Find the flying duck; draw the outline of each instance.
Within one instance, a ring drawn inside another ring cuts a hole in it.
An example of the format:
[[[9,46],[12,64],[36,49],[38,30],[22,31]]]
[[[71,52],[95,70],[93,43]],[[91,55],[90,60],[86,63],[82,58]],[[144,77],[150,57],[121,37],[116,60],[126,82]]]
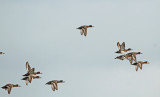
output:
[[[42,77],[38,76],[30,76],[32,75],[25,77],[20,80],[25,80],[26,84],[27,86],[29,82],[30,84],[32,80],[33,79],[38,79]]]
[[[119,50],[116,52],[114,53],[122,53],[132,50],[131,48],[125,49],[125,42],[124,42],[120,45],[119,41],[118,43],[117,41],[117,46]]]
[[[33,75],[31,76],[38,74],[43,74],[40,72],[34,72],[35,70],[35,68],[31,68],[28,62],[27,60],[26,65],[27,73],[22,76],[26,76]]]
[[[17,85],[11,84],[7,84],[4,86],[0,88],[7,90],[8,90],[8,94],[10,94],[12,88],[15,87],[20,87],[20,85],[16,84]]]
[[[138,66],[142,71],[142,65],[145,64],[149,64],[149,62],[147,61],[139,61],[132,64],[133,65],[137,66],[136,67],[136,72],[138,70]]]
[[[76,29],[80,29],[80,32],[82,36],[84,34],[85,37],[87,34],[87,28],[91,27],[95,27],[91,25],[84,25],[79,27]]]
[[[51,87],[53,91],[58,90],[58,83],[64,83],[64,81],[62,80],[53,80],[48,82],[47,81],[46,85],[51,85]]]

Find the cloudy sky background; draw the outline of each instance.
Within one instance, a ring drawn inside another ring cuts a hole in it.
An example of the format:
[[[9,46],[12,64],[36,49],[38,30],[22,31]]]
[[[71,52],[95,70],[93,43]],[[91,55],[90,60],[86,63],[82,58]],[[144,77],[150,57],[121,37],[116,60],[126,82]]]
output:
[[[0,55],[0,87],[8,83],[20,84],[22,88],[13,88],[9,96],[6,91],[1,89],[0,94],[3,97],[55,97],[128,97],[160,97],[160,67],[159,63],[160,37],[160,11],[159,0],[84,0],[19,0],[0,0],[0,51],[5,52],[5,55]],[[126,42],[126,48],[131,48],[135,51],[140,51],[144,54],[137,56],[137,59],[143,61],[148,61],[151,63],[143,65],[143,70],[135,71],[135,67],[130,65],[127,60],[122,61],[113,59],[120,54],[113,53],[118,50],[116,45],[117,41],[122,42]],[[26,73],[25,62],[29,61],[31,67],[35,67],[36,71],[42,71],[41,79],[36,79],[32,81],[32,83],[26,86],[24,81],[21,80],[24,73]],[[56,79],[65,81],[67,83],[59,84],[59,90],[54,92],[52,91],[50,86],[45,85],[45,83],[51,80],[56,80]],[[86,37],[80,35],[80,31],[76,27],[91,24],[96,26],[88,29],[88,33]]]

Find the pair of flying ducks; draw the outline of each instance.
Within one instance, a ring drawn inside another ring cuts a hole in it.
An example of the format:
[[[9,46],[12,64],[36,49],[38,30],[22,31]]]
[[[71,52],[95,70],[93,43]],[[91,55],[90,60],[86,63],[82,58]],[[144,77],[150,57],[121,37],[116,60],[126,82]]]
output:
[[[143,54],[140,52],[132,52],[122,55],[116,57],[115,59],[119,59],[122,60],[126,59],[129,60],[130,64],[136,66],[136,70],[137,72],[139,67],[142,71],[142,65],[144,64],[148,64],[148,61],[137,61],[136,56],[136,55]],[[118,41],[117,44],[117,46],[119,50],[116,52],[114,53],[119,53],[119,54],[127,52],[132,50],[134,50],[130,48],[126,49],[125,47],[125,43],[124,41],[121,45]],[[134,64],[133,62],[134,60]]]

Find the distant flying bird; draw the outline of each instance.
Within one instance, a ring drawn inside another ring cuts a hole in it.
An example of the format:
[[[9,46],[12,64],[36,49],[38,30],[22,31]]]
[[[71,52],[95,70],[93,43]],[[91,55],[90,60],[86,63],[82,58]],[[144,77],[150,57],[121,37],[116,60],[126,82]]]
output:
[[[31,76],[38,74],[43,74],[40,72],[34,72],[35,70],[35,68],[31,68],[28,62],[27,60],[26,65],[27,73],[22,76],[28,76],[33,75]]]
[[[33,79],[38,79],[42,77],[39,76],[26,76],[28,77],[24,77],[24,78],[20,80],[25,80],[27,86],[29,82],[30,84],[32,80]]]
[[[142,65],[145,64],[149,64],[149,62],[147,61],[139,61],[132,64],[133,65],[137,66],[136,67],[136,72],[138,70],[138,66],[142,71]]]
[[[58,90],[58,83],[64,83],[64,81],[62,80],[53,80],[48,82],[47,81],[46,85],[51,85],[51,87],[53,91]]]
[[[8,94],[10,94],[12,88],[15,87],[21,87],[17,84],[15,85],[13,84],[7,84],[4,86],[0,88],[7,90],[8,90]]]
[[[4,52],[0,52],[0,54],[6,54]]]
[[[35,68],[31,68],[28,61],[26,63],[26,68],[28,73],[34,73]]]
[[[117,41],[117,46],[119,50],[116,52],[114,53],[122,53],[132,50],[131,48],[125,49],[125,42],[124,42],[120,45],[119,41],[118,43]]]
[[[87,34],[87,28],[91,27],[95,27],[91,25],[84,25],[79,27],[76,29],[80,29],[80,32],[82,36],[84,32],[84,36],[88,35]]]
[[[28,85],[28,83],[31,83],[32,79],[38,79],[42,77],[38,76],[34,76],[38,74],[43,74],[40,72],[35,72],[35,68],[31,68],[28,62],[27,60],[26,65],[27,73],[22,76],[27,76],[25,77],[21,80],[25,80],[26,81],[26,85]]]

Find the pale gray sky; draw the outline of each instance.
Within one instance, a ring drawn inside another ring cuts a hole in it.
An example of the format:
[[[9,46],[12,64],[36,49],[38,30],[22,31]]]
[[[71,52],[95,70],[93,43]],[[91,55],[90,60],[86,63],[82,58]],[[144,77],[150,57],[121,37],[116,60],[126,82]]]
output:
[[[0,51],[5,52],[5,55],[0,55],[0,87],[8,83],[20,84],[22,88],[13,88],[9,96],[6,91],[1,89],[0,94],[3,97],[47,97],[99,97],[160,97],[160,67],[159,63],[160,37],[160,11],[159,0],[84,0],[8,0],[0,0]],[[117,49],[116,44],[117,41],[122,42],[126,42],[126,48],[131,48],[135,51],[140,51],[144,54],[137,56],[137,59],[143,61],[147,60],[151,63],[144,65],[143,70],[135,71],[135,67],[130,65],[127,60],[122,61],[113,59],[119,55],[114,53]],[[26,60],[30,62],[31,67],[35,67],[37,71],[42,71],[41,79],[35,80],[28,86],[26,86],[24,81],[21,80],[24,73],[26,73],[25,64]],[[45,85],[46,82],[56,79],[63,80],[67,83],[59,84],[59,90],[54,92],[52,91],[50,86]],[[76,29],[78,26],[91,24],[96,26],[88,29],[87,37],[81,36],[80,31]]]

